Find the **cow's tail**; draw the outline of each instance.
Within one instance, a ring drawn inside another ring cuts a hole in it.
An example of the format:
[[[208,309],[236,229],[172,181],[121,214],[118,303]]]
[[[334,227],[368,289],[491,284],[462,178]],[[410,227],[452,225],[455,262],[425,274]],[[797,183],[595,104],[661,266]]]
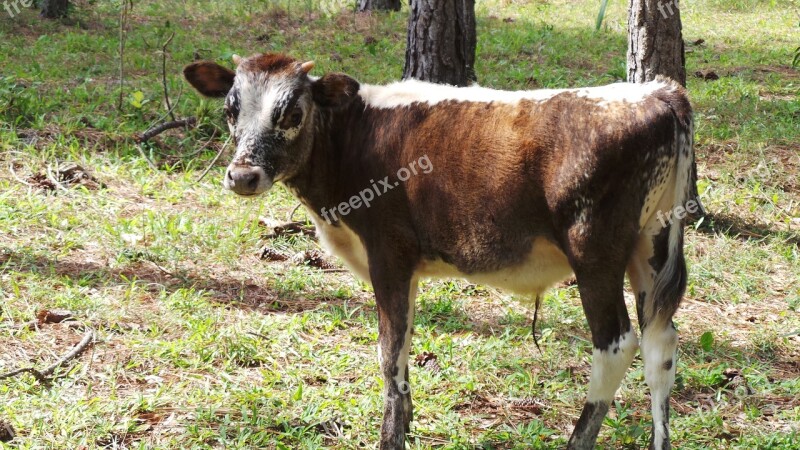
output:
[[[693,210],[701,216],[705,213],[698,196],[696,185],[696,170],[693,145],[693,123],[691,106],[684,88],[671,80],[665,80],[666,87],[655,94],[671,108],[675,120],[673,150],[675,157],[675,181],[671,204],[673,217],[680,211]],[[663,265],[654,278],[652,300],[645,312],[646,323],[669,321],[677,310],[687,284],[687,272],[683,250],[684,229],[682,220],[673,219],[668,225],[668,239],[666,245],[667,254]],[[665,195],[671,195],[668,191]]]

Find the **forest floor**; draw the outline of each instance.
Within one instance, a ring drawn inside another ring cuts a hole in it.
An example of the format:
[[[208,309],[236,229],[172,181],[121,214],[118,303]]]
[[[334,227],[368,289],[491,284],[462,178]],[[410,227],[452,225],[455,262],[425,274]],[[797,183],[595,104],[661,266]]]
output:
[[[118,3],[77,0],[67,22],[42,22],[33,9],[0,19],[0,373],[53,364],[93,329],[94,343],[43,381],[28,372],[0,380],[0,442],[11,427],[17,436],[0,449],[372,448],[377,440],[382,406],[376,354],[377,324],[372,289],[349,274],[319,263],[317,242],[307,233],[274,233],[272,223],[288,221],[297,202],[280,186],[259,199],[243,200],[220,188],[229,148],[202,181],[197,181],[228,137],[219,102],[200,98],[181,77],[181,67],[196,57],[228,62],[232,54],[278,51],[317,62],[315,74],[341,70],[366,83],[381,83],[400,78],[404,56],[407,12],[361,15],[339,8],[340,2],[136,1],[126,23],[124,89],[120,90]],[[790,64],[800,42],[800,2],[757,0],[696,0],[681,3],[689,90],[696,112],[696,145],[700,193],[710,216],[686,229],[689,287],[676,321],[681,341],[671,418],[673,445],[683,449],[791,449],[800,441],[800,72]],[[504,292],[458,280],[424,282],[420,291],[410,374],[416,404],[410,448],[563,448],[582,407],[590,371],[591,343],[575,285],[565,284],[550,291],[544,299],[538,327],[540,352],[533,343],[530,311]],[[611,2],[602,29],[594,31],[598,0],[478,1],[478,77],[481,85],[507,89],[570,87],[610,83],[625,77],[627,2]],[[650,416],[641,360],[637,357],[619,392],[597,442],[600,448],[646,448]],[[197,116],[197,128],[169,131],[138,147],[133,137],[164,118],[160,47],[173,32],[166,60],[167,85],[178,117]],[[74,319],[58,323],[59,309]],[[302,207],[292,220],[306,221]],[[634,318],[631,294],[625,294]]]

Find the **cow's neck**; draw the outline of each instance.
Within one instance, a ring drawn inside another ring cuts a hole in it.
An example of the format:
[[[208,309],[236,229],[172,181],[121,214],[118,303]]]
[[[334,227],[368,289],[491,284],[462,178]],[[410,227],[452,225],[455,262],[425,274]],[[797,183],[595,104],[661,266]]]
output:
[[[362,127],[354,126],[362,122],[362,117],[365,113],[363,102],[359,99],[352,102],[348,108],[341,110],[317,109],[315,120],[316,125],[311,138],[313,142],[311,154],[307,162],[298,173],[283,182],[303,204],[316,215],[320,215],[322,208],[331,209],[357,192],[349,192],[353,186],[359,187],[359,180],[354,178],[364,173],[362,169],[367,156],[367,149],[360,148],[357,142],[365,142],[356,134],[366,132]],[[368,177],[362,184],[367,185]]]

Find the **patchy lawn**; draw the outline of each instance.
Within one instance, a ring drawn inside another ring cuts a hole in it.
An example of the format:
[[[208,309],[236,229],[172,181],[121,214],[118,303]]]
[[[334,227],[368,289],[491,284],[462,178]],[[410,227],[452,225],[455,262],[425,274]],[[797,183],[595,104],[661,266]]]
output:
[[[234,53],[281,51],[318,62],[316,72],[344,71],[367,83],[398,79],[402,70],[407,12],[360,16],[332,2],[136,1],[127,23],[122,109],[118,77],[119,12],[113,4],[81,0],[67,23],[43,23],[30,9],[0,25],[0,374],[28,366],[42,370],[69,352],[92,329],[95,343],[57,370],[49,385],[27,372],[0,381],[0,440],[12,427],[17,436],[0,448],[38,449],[153,448],[357,448],[375,446],[380,422],[382,382],[378,374],[376,312],[370,288],[342,270],[336,260],[316,253],[318,246],[308,228],[273,229],[275,223],[306,220],[305,213],[281,187],[256,200],[244,200],[222,191],[220,181],[229,155],[220,102],[199,98],[180,77],[180,68],[197,56],[224,61]],[[796,2],[698,0],[682,6],[690,92],[696,109],[699,188],[710,216],[686,231],[690,284],[677,320],[681,343],[671,422],[675,448],[792,449],[800,440],[800,71],[789,66],[800,41]],[[591,344],[575,286],[564,284],[545,297],[538,327],[541,352],[533,345],[531,312],[504,292],[459,281],[424,282],[419,298],[411,377],[416,405],[411,448],[562,448],[581,408],[590,371]],[[482,85],[511,89],[576,86],[613,82],[625,75],[626,2],[611,2],[602,30],[593,32],[599,2],[567,0],[478,3],[478,77]],[[598,440],[601,448],[639,448],[647,445],[649,413],[641,361],[636,358]],[[167,57],[167,84],[178,117],[197,116],[197,128],[172,130],[138,146],[134,137],[164,118],[160,47],[174,31]],[[59,322],[41,313],[71,312],[72,320]],[[198,180],[220,150],[224,153],[205,178]]]

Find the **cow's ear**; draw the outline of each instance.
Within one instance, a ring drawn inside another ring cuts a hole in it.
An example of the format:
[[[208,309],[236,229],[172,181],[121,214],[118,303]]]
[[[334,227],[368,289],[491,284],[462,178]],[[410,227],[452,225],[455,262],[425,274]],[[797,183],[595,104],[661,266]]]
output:
[[[325,107],[338,108],[345,107],[355,98],[361,85],[354,79],[344,74],[336,73],[330,73],[314,81],[312,85],[312,93],[314,101],[321,106]]]
[[[213,62],[207,61],[201,61],[189,65],[185,67],[183,72],[185,77],[190,84],[202,94],[209,97],[225,97],[233,85],[235,72],[227,68]]]

